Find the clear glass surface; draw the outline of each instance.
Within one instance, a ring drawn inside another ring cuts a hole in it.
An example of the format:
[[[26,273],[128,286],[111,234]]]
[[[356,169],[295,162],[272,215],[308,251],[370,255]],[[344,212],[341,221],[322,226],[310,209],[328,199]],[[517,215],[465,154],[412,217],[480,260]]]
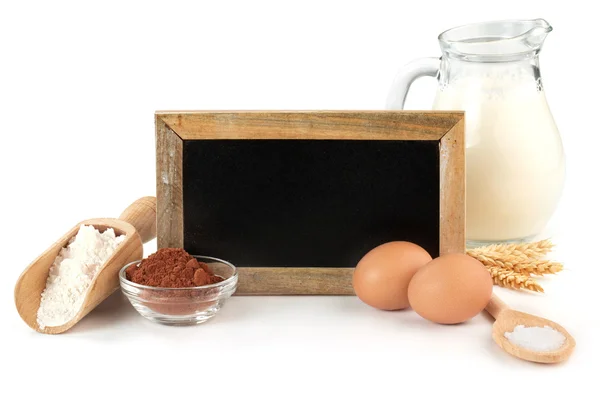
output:
[[[458,58],[464,60],[480,62],[501,62],[514,61],[536,56],[539,52],[546,37],[553,29],[548,22],[542,19],[533,20],[506,20],[485,22],[461,26],[450,29],[440,34],[438,38],[442,52],[445,56]]]
[[[139,265],[141,260],[135,261],[124,266],[119,273],[119,277],[121,289],[132,305],[143,317],[155,322],[168,325],[189,325],[200,324],[207,321],[216,315],[228,298],[232,296],[237,288],[238,276],[236,266],[226,261],[211,257],[203,256],[193,256],[200,262],[206,263],[215,274],[225,279],[221,282],[198,287],[184,288],[160,288],[142,285],[129,281],[126,276],[125,270],[132,265]]]
[[[561,137],[546,99],[539,62],[539,55],[547,35],[553,29],[544,19],[495,21],[461,26],[442,32],[438,38],[442,56],[435,60],[431,58],[415,60],[400,71],[388,100],[388,108],[402,108],[411,83],[420,76],[437,76],[438,87],[433,104],[433,110],[465,111],[466,158],[466,234],[468,248],[492,243],[526,241],[542,233],[554,212],[562,194],[565,175],[565,159]]]

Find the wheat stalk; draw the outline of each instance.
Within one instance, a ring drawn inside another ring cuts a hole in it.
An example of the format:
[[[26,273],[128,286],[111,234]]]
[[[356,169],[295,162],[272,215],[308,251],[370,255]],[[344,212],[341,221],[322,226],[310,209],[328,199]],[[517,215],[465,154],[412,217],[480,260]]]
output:
[[[529,258],[496,252],[477,252],[467,251],[467,254],[483,263],[487,267],[497,267],[523,274],[530,275],[536,275],[555,274],[563,270],[563,265],[557,262],[539,259]]]
[[[476,254],[488,254],[495,253],[502,254],[506,257],[511,257],[525,259],[538,259],[542,258],[546,255],[553,249],[554,245],[550,240],[543,240],[538,242],[526,243],[500,244],[495,244],[470,250],[471,253]]]
[[[544,292],[543,288],[536,282],[528,276],[517,273],[513,271],[498,267],[488,267],[488,270],[493,280],[496,285],[518,290],[523,289],[529,290],[535,292]]]
[[[531,243],[497,244],[466,250],[468,255],[480,261],[487,269],[496,285],[518,290],[525,289],[536,292],[544,292],[543,288],[533,279],[531,275],[555,274],[563,270],[563,266],[560,262],[549,261],[543,258],[555,247],[549,239]]]
[[[563,270],[563,266],[561,263],[552,261],[544,260],[532,260],[529,262],[517,263],[512,266],[512,270],[516,272],[522,273],[526,273],[536,275],[552,275],[557,273]]]

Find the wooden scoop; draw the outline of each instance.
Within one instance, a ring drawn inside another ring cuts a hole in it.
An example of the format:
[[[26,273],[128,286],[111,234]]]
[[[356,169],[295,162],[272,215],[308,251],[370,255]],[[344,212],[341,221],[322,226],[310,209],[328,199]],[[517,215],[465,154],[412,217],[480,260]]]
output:
[[[156,235],[156,197],[144,197],[137,200],[132,204],[120,215],[119,219],[91,219],[83,221],[76,225],[27,267],[17,281],[14,293],[16,307],[21,317],[30,327],[39,332],[49,334],[58,334],[67,331],[110,295],[119,288],[118,272],[126,264],[143,258],[143,244],[153,239]],[[60,250],[67,245],[70,239],[76,235],[81,224],[92,225],[101,232],[112,227],[117,235],[126,234],[125,240],[119,244],[115,251],[103,266],[91,283],[81,308],[71,321],[59,326],[40,328],[37,321],[37,314],[40,304],[42,292],[45,288],[49,270]]]
[[[495,295],[493,295],[485,310],[496,320],[493,325],[493,331],[492,335],[495,342],[508,353],[516,357],[529,361],[540,363],[557,363],[567,360],[572,353],[576,344],[574,338],[560,325],[552,321],[533,315],[517,311],[511,309],[501,300]],[[553,351],[534,351],[519,346],[512,343],[504,336],[505,332],[513,332],[517,325],[522,325],[526,327],[541,327],[548,326],[558,331],[564,335],[566,339],[562,346],[558,349]]]

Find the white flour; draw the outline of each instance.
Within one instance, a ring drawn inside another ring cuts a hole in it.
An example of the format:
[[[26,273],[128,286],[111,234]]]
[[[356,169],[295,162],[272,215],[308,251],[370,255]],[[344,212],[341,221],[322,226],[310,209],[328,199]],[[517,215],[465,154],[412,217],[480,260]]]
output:
[[[515,326],[514,332],[505,332],[504,336],[512,343],[520,347],[535,351],[553,351],[559,349],[564,343],[566,339],[564,335],[558,331],[548,326],[540,327],[526,327],[522,325]]]
[[[78,312],[86,295],[90,284],[102,266],[109,258],[120,243],[125,239],[125,235],[116,236],[114,230],[110,228],[101,233],[92,226],[81,225],[77,235],[71,239],[68,245],[60,251],[49,271],[45,289],[42,293],[40,306],[38,310],[37,319],[38,324],[42,329],[48,326],[60,326],[70,321]]]

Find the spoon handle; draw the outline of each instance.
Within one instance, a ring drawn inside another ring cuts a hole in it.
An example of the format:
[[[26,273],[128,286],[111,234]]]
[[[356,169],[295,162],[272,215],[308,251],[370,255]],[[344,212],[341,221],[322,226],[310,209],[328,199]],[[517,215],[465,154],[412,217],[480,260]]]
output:
[[[494,294],[493,293],[491,299],[486,307],[486,311],[495,319],[497,319],[501,312],[509,309],[509,306]]]
[[[156,237],[156,198],[151,196],[143,197],[137,200],[125,209],[119,217],[119,219],[129,223],[135,228],[144,243],[148,242]]]

